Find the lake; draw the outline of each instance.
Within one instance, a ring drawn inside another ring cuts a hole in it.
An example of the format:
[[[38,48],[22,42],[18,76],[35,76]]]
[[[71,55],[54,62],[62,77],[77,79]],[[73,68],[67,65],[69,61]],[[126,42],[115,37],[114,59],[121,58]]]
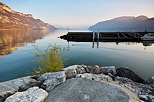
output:
[[[143,78],[146,79],[154,75],[154,44],[152,43],[148,43],[126,42],[122,42],[118,43],[112,42],[99,42],[99,46],[98,47],[96,42],[95,42],[93,47],[93,42],[68,42],[65,40],[58,38],[62,35],[63,35],[67,34],[68,30],[57,30],[52,32],[44,31],[0,31],[0,82],[9,80],[29,75],[33,70],[36,66],[36,64],[32,62],[38,60],[33,56],[33,52],[35,52],[35,50],[34,46],[39,46],[37,47],[41,50],[45,50],[48,46],[50,44],[55,45],[60,45],[63,47],[70,47],[70,51],[64,53],[64,56],[68,56],[71,58],[66,62],[65,63],[65,67],[76,64],[94,65],[105,66],[114,66],[119,67],[124,66],[128,67]],[[81,30],[74,30],[76,31],[80,31],[81,33]],[[84,30],[82,31],[86,31],[88,30]]]

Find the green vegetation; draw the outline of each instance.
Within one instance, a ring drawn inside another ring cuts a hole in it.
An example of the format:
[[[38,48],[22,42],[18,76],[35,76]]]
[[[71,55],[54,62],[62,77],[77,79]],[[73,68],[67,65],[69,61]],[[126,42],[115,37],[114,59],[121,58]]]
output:
[[[50,45],[49,45],[47,49],[44,51],[40,51],[38,47],[35,46],[35,48],[37,52],[37,53],[34,54],[35,57],[39,58],[39,60],[34,62],[35,64],[36,62],[38,66],[39,67],[35,68],[34,74],[39,74],[51,72],[56,72],[62,70],[64,67],[64,62],[68,60],[68,58],[62,58],[63,54],[63,52],[69,51],[69,48],[67,48],[55,45],[54,46]]]

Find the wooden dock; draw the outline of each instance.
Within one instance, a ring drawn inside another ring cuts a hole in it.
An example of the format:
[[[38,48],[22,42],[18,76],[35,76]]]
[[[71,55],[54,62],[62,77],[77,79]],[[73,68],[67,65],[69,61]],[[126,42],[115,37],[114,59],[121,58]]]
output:
[[[59,37],[62,39],[69,41],[83,42],[87,42],[98,41],[99,39],[99,42],[141,42],[141,37],[150,32],[68,32],[68,34],[61,36]]]

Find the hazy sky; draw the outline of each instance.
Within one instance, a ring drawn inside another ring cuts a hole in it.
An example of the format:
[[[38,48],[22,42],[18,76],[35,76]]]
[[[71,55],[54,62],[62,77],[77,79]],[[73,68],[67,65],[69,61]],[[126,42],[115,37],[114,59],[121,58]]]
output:
[[[19,12],[31,14],[36,18],[38,18],[48,23],[52,24],[56,24],[64,26],[89,26],[101,21],[110,19],[121,16],[132,16],[145,15],[149,17],[154,17],[154,0],[0,0],[1,1],[6,4],[14,10]]]

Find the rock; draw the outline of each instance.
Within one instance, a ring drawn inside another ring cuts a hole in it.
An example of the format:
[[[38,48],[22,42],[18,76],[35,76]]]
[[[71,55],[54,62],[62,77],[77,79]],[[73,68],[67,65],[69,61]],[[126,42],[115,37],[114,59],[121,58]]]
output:
[[[44,90],[37,87],[32,87],[34,88],[31,88],[26,91],[22,92],[18,92],[11,96],[7,98],[4,102],[44,102],[45,99],[48,95],[48,93]]]
[[[115,80],[115,76],[110,73],[108,73],[108,77],[109,76],[114,80]]]
[[[77,69],[78,65],[72,65],[74,66],[69,66],[69,67],[62,69],[65,71],[66,77],[67,79],[74,78],[77,74],[76,67]]]
[[[84,69],[89,73],[96,74],[100,74],[101,73],[100,68],[98,65],[95,65],[91,66],[86,66],[88,67]]]
[[[30,77],[33,79],[38,80],[38,78],[41,76],[39,75],[35,75]]]
[[[116,72],[117,70],[117,74],[116,75],[120,77],[125,77],[129,79],[130,79],[135,82],[142,83],[145,81],[131,70],[125,67],[121,67],[123,68],[117,68]]]
[[[115,66],[109,66],[105,67],[100,67],[101,71],[101,73],[106,74],[104,75],[108,75],[110,72],[112,75],[116,75],[116,70]]]
[[[109,82],[113,81],[112,78],[107,75],[100,74],[96,75],[98,74],[84,73],[86,74],[79,74],[75,77],[78,78],[83,78],[91,80],[100,81],[100,82],[104,81],[108,81]]]
[[[0,93],[0,102],[4,102],[5,99],[10,96],[14,94],[16,92],[6,91],[8,92],[4,92]]]
[[[116,83],[122,86],[127,88],[133,92],[137,95],[139,96],[140,95],[154,95],[154,90],[151,86],[139,83],[135,82],[134,82],[131,80],[127,78],[121,77],[116,77],[115,80]]]
[[[147,102],[149,102],[149,100],[147,96],[149,95],[139,95],[139,98]]]
[[[117,87],[113,85],[111,85],[101,82],[94,81],[80,78],[76,78],[68,80],[64,83],[59,85],[55,88],[49,92],[49,95],[45,101],[46,102],[129,102],[130,98],[124,91]],[[135,101],[138,102],[140,101]]]
[[[88,67],[84,65],[78,65],[76,69],[77,73],[77,74],[81,74],[86,73],[85,67]]]
[[[154,102],[154,96],[150,95],[139,95],[139,98],[147,102]]]
[[[88,66],[83,66],[84,70],[85,68],[86,73],[90,73],[90,70]]]
[[[62,83],[63,82],[55,78],[52,79],[49,79],[44,81],[44,82],[41,86],[41,88],[45,89],[45,90],[49,91],[53,89],[58,85]]]
[[[51,90],[56,86],[66,81],[65,71],[59,71],[61,72],[49,73],[43,74],[38,80],[42,81],[43,83],[41,86],[41,88],[48,90],[47,91]]]
[[[143,101],[139,100],[141,101],[133,100],[129,100],[129,102],[145,102]]]
[[[145,82],[149,83],[147,84],[154,84],[154,76],[153,76]]]
[[[154,96],[150,95],[139,95],[139,98],[147,102],[154,102]]]
[[[49,79],[56,78],[59,80],[64,81],[66,80],[65,71],[62,71],[58,72],[50,73],[46,73],[42,75],[40,75],[42,76],[38,78],[38,81],[44,82],[44,81]]]
[[[25,91],[30,88],[36,86],[40,87],[42,84],[42,82],[40,81],[33,80],[35,81],[31,81],[25,84],[20,86],[18,90],[19,92],[24,91]]]
[[[0,83],[0,92],[13,91],[11,92],[18,91],[19,87],[27,83],[35,81],[35,80],[30,78],[30,76],[26,76],[28,77],[24,77],[12,80]]]
[[[149,98],[149,102],[154,102],[154,96],[150,95],[147,97]]]
[[[152,77],[145,82],[145,83],[150,85],[150,86],[154,88],[154,76],[152,76]]]

